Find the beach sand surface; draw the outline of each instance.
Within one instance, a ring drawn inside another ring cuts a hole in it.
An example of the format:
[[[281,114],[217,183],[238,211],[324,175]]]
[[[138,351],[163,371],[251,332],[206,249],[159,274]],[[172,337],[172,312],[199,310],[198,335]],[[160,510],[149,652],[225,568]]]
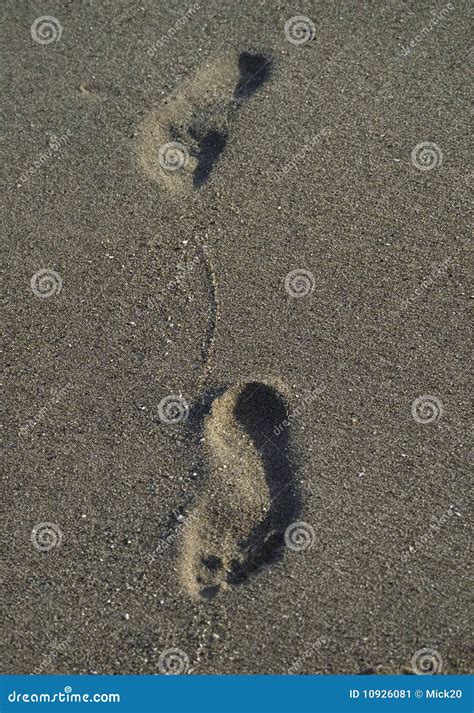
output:
[[[413,660],[424,648],[438,673],[466,673],[472,669],[467,620],[469,578],[467,260],[469,250],[467,82],[469,44],[466,1],[435,17],[428,0],[362,3],[211,0],[187,6],[176,2],[3,2],[1,7],[5,74],[2,175],[6,186],[3,216],[6,271],[5,349],[8,417],[3,504],[6,631],[2,673],[166,673],[166,667],[193,673],[414,673]],[[47,43],[31,36],[33,22],[52,15],[57,39]],[[288,22],[298,14],[307,18],[295,33]]]

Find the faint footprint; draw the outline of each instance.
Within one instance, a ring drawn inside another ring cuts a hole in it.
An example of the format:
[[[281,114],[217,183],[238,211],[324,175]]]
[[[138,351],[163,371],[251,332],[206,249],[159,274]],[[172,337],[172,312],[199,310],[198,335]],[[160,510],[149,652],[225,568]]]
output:
[[[147,116],[142,125],[139,137],[139,158],[141,165],[148,176],[174,190],[181,191],[201,187],[208,179],[214,166],[226,147],[230,130],[239,107],[266,82],[271,73],[272,59],[262,54],[243,52],[237,58],[230,56],[219,57],[212,62],[204,64],[190,80],[178,88]]]
[[[203,495],[190,514],[184,532],[180,563],[181,576],[184,584],[192,595],[210,598],[229,586],[243,582],[252,574],[281,556],[284,548],[284,532],[288,525],[296,520],[300,504],[290,460],[288,435],[283,423],[287,419],[288,409],[284,397],[272,384],[251,382],[237,385],[215,395],[209,407],[195,417],[203,431],[204,441],[204,458],[208,473]],[[275,437],[274,430],[277,426],[281,433]]]

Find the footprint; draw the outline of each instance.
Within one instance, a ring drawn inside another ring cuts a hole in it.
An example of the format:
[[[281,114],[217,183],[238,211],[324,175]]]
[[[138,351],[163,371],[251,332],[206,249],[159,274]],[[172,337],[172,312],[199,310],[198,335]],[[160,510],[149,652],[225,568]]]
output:
[[[208,472],[204,493],[188,516],[187,524],[184,530],[180,560],[180,570],[183,584],[191,595],[212,598],[221,590],[243,582],[250,576],[282,555],[284,548],[284,532],[288,525],[297,519],[300,503],[291,465],[287,429],[282,425],[288,414],[286,400],[272,384],[258,382],[251,382],[237,385],[215,395],[210,405],[204,408],[204,413],[195,416],[204,435],[204,459]],[[278,437],[273,433],[277,426],[280,430]]]
[[[138,153],[139,161],[146,174],[152,179],[175,191],[198,189],[209,179],[214,166],[225,149],[239,107],[269,79],[272,68],[272,59],[266,55],[242,51],[238,57],[224,56],[202,66],[191,80],[182,85],[147,116],[140,129]]]

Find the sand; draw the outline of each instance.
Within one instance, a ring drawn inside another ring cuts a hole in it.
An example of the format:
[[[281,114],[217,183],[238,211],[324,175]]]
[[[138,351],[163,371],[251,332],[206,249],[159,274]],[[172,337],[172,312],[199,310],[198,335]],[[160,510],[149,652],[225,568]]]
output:
[[[6,188],[3,231],[6,260],[5,359],[7,383],[6,474],[3,492],[5,617],[2,673],[164,673],[170,667],[189,673],[414,673],[423,648],[438,673],[465,673],[472,670],[468,623],[469,535],[468,462],[469,413],[467,316],[468,196],[468,29],[466,1],[436,9],[429,2],[353,3],[212,0],[195,4],[103,1],[1,4],[5,74],[2,172]],[[44,14],[56,19],[45,35],[30,26]]]

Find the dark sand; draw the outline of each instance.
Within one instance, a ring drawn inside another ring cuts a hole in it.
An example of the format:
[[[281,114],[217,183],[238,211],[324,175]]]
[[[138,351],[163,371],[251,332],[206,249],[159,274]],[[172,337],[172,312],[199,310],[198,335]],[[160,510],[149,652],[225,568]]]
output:
[[[3,673],[159,673],[162,652],[178,647],[193,673],[412,673],[412,657],[425,647],[443,674],[471,671],[468,626],[468,443],[469,421],[467,311],[468,197],[468,3],[456,0],[451,9],[428,1],[355,3],[209,0],[151,56],[147,51],[192,5],[169,2],[11,2],[1,3],[5,75],[2,171],[6,186],[2,232],[6,249],[6,355],[9,410],[3,506],[6,627],[2,657]],[[191,156],[182,171],[162,172],[157,157],[161,141],[186,142]],[[284,23],[298,13],[310,17],[317,30],[313,39],[299,46],[285,39]],[[30,26],[41,15],[54,15],[63,29],[60,39],[45,45],[32,40]],[[34,295],[29,281],[41,268],[58,272],[62,290],[45,299]],[[189,418],[173,425],[161,420],[159,404],[169,394],[183,397],[190,409]],[[59,527],[62,542],[43,552],[32,544],[32,528],[45,521]],[[285,545],[281,534],[293,522],[305,522],[312,546],[298,551]],[[422,171],[410,158],[415,145],[432,141],[436,166]],[[295,269],[311,273],[298,287],[309,294],[291,297],[284,278]],[[441,412],[413,418],[412,403],[425,395]],[[446,11],[428,32],[419,33],[441,7]]]

